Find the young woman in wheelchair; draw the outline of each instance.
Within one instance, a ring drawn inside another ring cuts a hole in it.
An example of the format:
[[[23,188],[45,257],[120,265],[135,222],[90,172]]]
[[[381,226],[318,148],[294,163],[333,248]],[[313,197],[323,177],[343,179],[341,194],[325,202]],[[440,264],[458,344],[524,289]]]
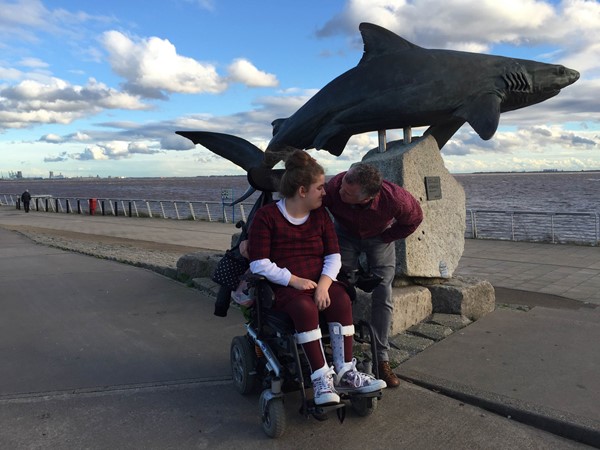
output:
[[[350,299],[343,285],[335,280],[341,267],[341,260],[338,243],[333,224],[322,203],[325,179],[323,168],[305,151],[297,150],[288,157],[279,190],[282,198],[277,202],[268,204],[257,211],[250,227],[247,248],[251,271],[264,277],[272,283],[275,296],[275,309],[286,312],[292,319],[296,332],[296,341],[301,344],[310,365],[315,405],[322,405],[340,402],[340,393],[365,393],[374,392],[386,387],[386,383],[356,369],[356,362],[352,354],[354,329]],[[322,334],[319,325],[319,314],[323,314],[328,324],[333,356],[333,367],[328,367],[321,340]]]

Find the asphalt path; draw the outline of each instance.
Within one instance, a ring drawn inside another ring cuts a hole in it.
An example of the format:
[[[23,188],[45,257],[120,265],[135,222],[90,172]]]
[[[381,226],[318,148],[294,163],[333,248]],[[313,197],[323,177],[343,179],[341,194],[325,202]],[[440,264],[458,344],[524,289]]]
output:
[[[374,414],[364,419],[349,411],[343,424],[333,415],[324,423],[300,415],[298,394],[286,395],[287,430],[279,440],[268,439],[261,430],[258,409],[258,393],[243,397],[232,388],[228,350],[233,337],[244,333],[242,317],[233,310],[226,319],[212,316],[213,301],[191,288],[150,271],[100,259],[37,245],[15,232],[0,229],[0,361],[0,448],[13,449],[53,448],[62,449],[139,449],[210,449],[246,448],[251,449],[341,448],[350,449],[465,449],[555,449],[586,448],[583,445],[406,382],[396,390],[388,389]]]

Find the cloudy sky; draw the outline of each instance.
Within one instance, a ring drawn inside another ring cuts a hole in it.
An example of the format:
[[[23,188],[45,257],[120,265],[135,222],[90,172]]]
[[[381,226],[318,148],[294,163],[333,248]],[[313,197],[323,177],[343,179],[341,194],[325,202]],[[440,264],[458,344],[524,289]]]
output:
[[[364,50],[358,28],[359,22],[374,22],[421,46],[487,53],[565,65],[581,72],[581,80],[544,103],[501,115],[499,132],[489,141],[483,141],[466,124],[441,151],[451,172],[558,169],[567,170],[600,169],[600,2],[581,0],[548,1],[538,0],[305,0],[298,2],[263,0],[256,2],[233,0],[106,0],[90,2],[64,0],[0,0],[0,178],[20,169],[25,177],[48,176],[50,170],[68,176],[188,176],[244,173],[237,166],[174,134],[179,129],[209,130],[237,135],[264,149],[272,135],[271,121],[290,116],[329,81],[358,64]],[[339,159],[324,152],[311,151],[331,173],[346,168],[378,144],[376,132],[353,137]],[[401,137],[399,132],[387,131],[389,140]]]

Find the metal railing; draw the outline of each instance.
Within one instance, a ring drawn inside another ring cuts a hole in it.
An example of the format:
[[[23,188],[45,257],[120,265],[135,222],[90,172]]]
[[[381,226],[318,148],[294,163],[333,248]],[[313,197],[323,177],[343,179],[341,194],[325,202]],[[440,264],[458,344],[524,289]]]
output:
[[[210,201],[164,200],[136,199],[122,199],[100,198],[94,199],[71,197],[31,196],[30,209],[34,211],[75,214],[122,216],[127,217],[141,217],[184,220],[193,220],[216,221],[228,223],[233,223],[239,220],[247,220],[246,210],[251,211],[253,203],[241,203],[234,206],[228,206],[222,202]],[[20,194],[0,194],[0,205],[6,205],[20,207]]]
[[[576,244],[600,246],[600,214],[596,212],[583,213],[576,212],[525,211],[467,209],[465,238]],[[32,196],[31,209],[35,211],[55,212],[77,214],[90,214],[135,217],[151,217],[181,220],[200,220],[233,223],[239,220],[247,220],[246,212],[251,210],[253,203],[241,203],[231,207],[217,201],[153,200],[137,199],[112,199],[106,198],[88,199],[69,197]],[[16,206],[20,201],[20,194],[0,194],[0,205],[9,205]]]
[[[569,244],[600,245],[600,214],[596,212],[583,213],[579,212],[522,211],[484,210],[467,209],[465,237],[477,239],[492,239],[520,241],[558,243]]]

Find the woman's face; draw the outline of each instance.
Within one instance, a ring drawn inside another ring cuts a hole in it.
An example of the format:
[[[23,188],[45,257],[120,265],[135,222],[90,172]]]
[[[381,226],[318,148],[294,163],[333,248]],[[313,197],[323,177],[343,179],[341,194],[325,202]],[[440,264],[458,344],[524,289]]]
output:
[[[305,191],[305,200],[309,209],[311,210],[319,208],[322,204],[322,199],[325,195],[325,178],[324,174],[318,176],[316,180],[310,185],[307,191]]]

